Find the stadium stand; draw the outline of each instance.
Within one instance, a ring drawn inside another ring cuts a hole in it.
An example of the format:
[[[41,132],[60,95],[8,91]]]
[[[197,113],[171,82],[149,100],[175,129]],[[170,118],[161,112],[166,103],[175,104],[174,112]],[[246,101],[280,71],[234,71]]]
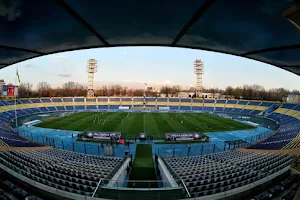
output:
[[[169,102],[179,102],[181,100],[178,98],[169,98]]]
[[[259,200],[275,198],[286,189],[291,189],[290,187],[294,184],[296,183],[296,184],[288,193],[282,197],[282,199],[291,200],[292,200],[295,194],[295,193],[299,187],[300,183],[300,175],[298,174],[293,174],[278,184],[272,187],[258,195],[253,198],[253,200]]]
[[[106,104],[107,104],[108,100],[108,98],[106,97],[98,97],[97,99],[98,103],[102,102]]]
[[[299,157],[289,155],[266,153],[249,153],[233,151],[196,156],[167,158],[162,159],[175,180],[183,180],[186,185],[191,197],[209,197],[226,191],[230,193],[235,189],[243,190],[244,186],[261,184],[268,176],[272,178],[283,170],[289,168],[291,161],[294,168],[299,168]],[[1,164],[30,179],[47,186],[75,194],[91,196],[100,178],[111,179],[123,162],[121,158],[110,158],[76,153],[64,150],[51,149],[53,150],[23,151],[9,151],[1,152]],[[298,148],[300,144],[300,106],[291,104],[278,104],[267,102],[239,100],[214,100],[171,98],[156,98],[146,97],[152,107],[167,106],[173,111],[191,111],[218,112],[255,115],[263,112],[267,118],[277,121],[280,125],[278,131],[268,138],[247,148],[256,149],[265,149],[269,150]],[[20,99],[16,105],[18,117],[37,113],[63,111],[86,110],[119,109],[120,105],[126,106],[141,105],[143,98],[133,98],[106,97],[90,98],[64,98]],[[42,145],[26,140],[1,123],[0,128],[0,146],[11,147],[37,147]],[[0,121],[7,123],[13,120],[15,116],[14,106],[8,101],[0,101]],[[277,190],[275,186],[259,196],[270,194],[270,190]]]
[[[85,98],[81,97],[75,97],[74,100],[74,102],[85,102]]]
[[[293,158],[292,163],[292,167],[296,170],[300,172],[300,155],[295,155]]]
[[[41,99],[31,99],[29,100],[33,103],[41,103]]]
[[[29,200],[29,199],[33,199],[33,196],[29,195],[29,193],[25,190],[19,187],[11,182],[7,180],[1,180],[0,185],[4,190],[0,189],[0,199],[3,200],[19,199],[25,199],[25,198]],[[4,192],[7,191],[11,193],[12,194],[14,194],[13,198],[10,197]]]
[[[223,112],[224,108],[226,104],[227,100],[216,100],[215,108],[215,112]]]
[[[181,97],[180,102],[192,102],[192,99],[188,98],[189,99],[183,98],[182,99]]]
[[[52,149],[54,150],[30,151],[8,151],[0,152],[0,164],[24,176],[42,184],[64,191],[82,195],[91,196],[101,178],[111,178],[112,176],[121,165],[124,159],[120,158],[115,158],[81,154],[63,150]]]
[[[276,134],[257,144],[250,147],[248,148],[259,149],[266,149],[270,150],[275,149],[279,149],[284,148],[282,149],[298,148],[299,146],[300,122],[299,118],[287,115],[286,114],[286,113],[291,110],[287,110],[284,114],[282,111],[282,105],[281,109],[279,108],[269,115],[267,117],[276,121],[280,123],[280,127],[276,133]],[[294,105],[285,105],[285,108],[290,107],[288,108],[293,108],[290,113],[298,112],[299,107]]]
[[[168,98],[158,97],[157,100],[157,102],[167,102],[168,100]]]
[[[12,130],[4,125],[4,124],[0,122],[0,136],[1,146],[21,147],[33,147],[42,146],[39,144],[30,142],[16,133]]]
[[[299,192],[299,186],[300,184],[298,184],[292,188],[286,195],[282,197],[282,200],[293,200],[294,198],[295,197],[296,199],[297,200],[298,198],[294,196],[296,195],[297,189]]]
[[[153,102],[148,105],[157,106],[169,106],[170,110],[175,111],[193,111],[216,112],[233,113],[238,114],[257,115],[263,113],[268,118],[275,120],[281,125],[276,134],[257,144],[249,148],[262,149],[298,148],[300,144],[299,132],[300,112],[300,105],[290,104],[282,104],[282,105],[270,102],[239,100],[230,99],[228,100],[194,99],[186,98],[147,97],[147,100]],[[109,97],[88,98],[80,97],[66,97],[62,98],[56,97],[52,98],[28,99],[21,99],[17,101],[17,116],[20,117],[26,115],[47,112],[65,111],[92,110],[118,109],[122,105],[132,106],[131,103],[134,105],[140,105],[144,98],[132,97]],[[15,106],[11,104],[15,101],[0,101],[0,120],[7,123],[11,121],[15,118]],[[119,100],[126,100],[123,102]]]
[[[53,97],[52,100],[52,102],[62,102],[62,99],[57,97]]]
[[[66,102],[64,103],[69,102],[73,102],[73,98],[71,97],[63,97],[63,102]]]
[[[162,158],[165,164],[171,173],[175,180],[183,180],[192,198],[212,195],[231,190],[256,182],[257,183],[261,180],[283,169],[289,168],[291,163],[292,155],[259,153],[248,153],[233,151],[226,151],[228,152],[223,152],[198,156],[170,158]]]
[[[122,97],[121,100],[121,102],[132,102],[132,98],[126,97]]]

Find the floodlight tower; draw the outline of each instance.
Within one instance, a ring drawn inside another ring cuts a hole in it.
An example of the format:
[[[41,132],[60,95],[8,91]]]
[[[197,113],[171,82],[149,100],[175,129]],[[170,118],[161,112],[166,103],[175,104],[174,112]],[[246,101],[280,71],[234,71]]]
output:
[[[94,75],[97,71],[97,60],[93,59],[89,59],[86,67],[86,70],[88,74],[88,87],[87,96],[89,97],[93,97],[94,95]]]
[[[202,60],[200,59],[196,59],[194,63],[194,72],[196,75],[196,95],[198,96],[202,90],[202,76],[204,73],[204,64]]]

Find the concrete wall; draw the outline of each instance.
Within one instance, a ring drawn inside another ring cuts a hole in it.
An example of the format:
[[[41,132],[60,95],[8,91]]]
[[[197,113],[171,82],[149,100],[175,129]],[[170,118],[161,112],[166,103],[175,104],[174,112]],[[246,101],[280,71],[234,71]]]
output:
[[[178,185],[171,174],[170,173],[166,166],[165,165],[162,159],[160,158],[158,158],[158,167],[160,171],[160,175],[163,182],[164,187],[178,187]]]
[[[287,97],[287,103],[298,104],[300,104],[300,94],[289,94]]]

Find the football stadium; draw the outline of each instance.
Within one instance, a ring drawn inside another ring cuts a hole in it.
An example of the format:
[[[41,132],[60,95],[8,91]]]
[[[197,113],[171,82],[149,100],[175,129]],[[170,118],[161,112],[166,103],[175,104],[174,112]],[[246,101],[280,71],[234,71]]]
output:
[[[292,81],[288,90],[278,78],[295,77],[299,80],[300,70],[300,2],[296,0],[268,1],[230,1],[218,0],[180,1],[150,1],[145,2],[127,1],[119,2],[57,0],[37,1],[14,0],[0,1],[0,199],[53,200],[141,199],[170,200],[180,199],[215,200],[261,200],[265,199],[300,200],[300,85]],[[228,73],[229,68],[213,68],[216,62],[223,66],[238,65],[248,62],[247,66],[260,65],[259,71],[248,69],[244,66],[238,66],[239,70]],[[261,77],[270,90],[257,84]],[[179,82],[172,86],[168,76]],[[164,81],[148,81],[159,77],[163,77]],[[247,85],[248,76],[254,85]],[[157,67],[152,59],[162,64]],[[102,54],[98,55],[96,49],[101,49]],[[281,70],[277,75],[271,71]],[[272,69],[266,72],[263,66]],[[130,78],[138,81],[129,83]],[[72,56],[73,62],[66,62]],[[244,85],[233,88],[235,84]],[[69,66],[60,69],[63,64]],[[151,60],[143,61],[148,56]],[[84,80],[84,85],[78,82]]]

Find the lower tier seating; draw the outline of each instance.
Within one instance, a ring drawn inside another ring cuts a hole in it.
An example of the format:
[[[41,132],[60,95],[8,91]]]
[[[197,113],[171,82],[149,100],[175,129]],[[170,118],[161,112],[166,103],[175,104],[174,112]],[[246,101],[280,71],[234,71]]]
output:
[[[14,151],[0,152],[0,163],[5,166],[26,177],[38,182],[60,190],[75,193],[82,195],[91,196],[101,178],[106,179],[110,179],[121,165],[124,159],[120,158],[105,157],[82,154],[64,150],[52,149],[54,150],[30,151]]]
[[[199,156],[168,158],[163,158],[165,164],[173,176],[175,180],[183,180],[185,183],[192,197],[198,197],[210,195],[234,189],[246,185],[264,178],[288,166],[290,166],[292,157],[291,155],[258,153],[249,153],[233,151],[226,151],[228,152],[223,152]]]
[[[284,180],[272,187],[258,195],[253,198],[252,200],[264,200],[274,198],[280,194],[283,190],[287,189],[291,189],[291,186],[295,183],[296,183],[296,186],[292,188],[287,194],[282,197],[282,199],[288,200],[292,200],[295,194],[295,190],[296,192],[299,187],[300,181],[300,176],[299,174],[295,174],[291,176],[290,176]]]

